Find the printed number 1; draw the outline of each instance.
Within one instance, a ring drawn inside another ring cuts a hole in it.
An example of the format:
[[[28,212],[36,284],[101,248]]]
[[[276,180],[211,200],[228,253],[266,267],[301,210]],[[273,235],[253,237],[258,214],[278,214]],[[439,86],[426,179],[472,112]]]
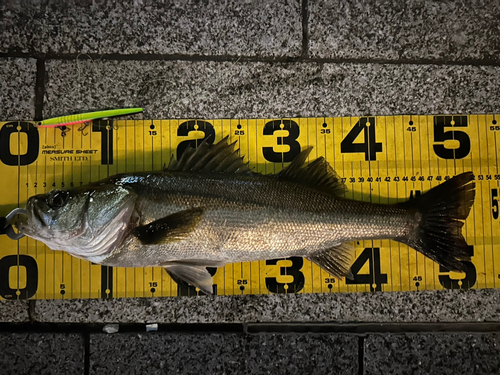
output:
[[[109,165],[113,164],[113,129],[112,125],[111,120],[98,120],[93,122],[92,127],[92,132],[101,132],[101,164],[105,165]]]

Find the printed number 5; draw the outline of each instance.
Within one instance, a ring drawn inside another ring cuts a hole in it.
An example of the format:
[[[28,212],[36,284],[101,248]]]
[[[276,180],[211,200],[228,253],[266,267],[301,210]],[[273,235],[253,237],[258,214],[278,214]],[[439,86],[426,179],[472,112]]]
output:
[[[471,147],[469,135],[463,131],[455,130],[445,131],[445,127],[450,127],[454,128],[461,127],[467,127],[467,116],[434,116],[434,142],[441,142],[443,143],[434,144],[433,149],[437,156],[444,159],[461,159],[466,157],[470,152]],[[451,140],[458,141],[459,145],[457,148],[449,148],[445,147],[445,141],[449,141]]]
[[[495,220],[498,219],[499,215],[499,206],[498,193],[498,189],[495,188],[491,190],[492,204],[492,215]]]

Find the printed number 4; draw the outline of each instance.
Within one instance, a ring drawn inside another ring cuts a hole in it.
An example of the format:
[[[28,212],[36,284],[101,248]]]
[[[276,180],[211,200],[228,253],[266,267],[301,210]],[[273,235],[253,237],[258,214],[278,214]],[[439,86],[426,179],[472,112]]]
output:
[[[356,259],[351,268],[351,271],[353,275],[353,279],[346,279],[346,284],[357,284],[370,285],[370,291],[382,291],[382,284],[387,284],[388,281],[387,274],[381,274],[380,249],[378,248],[365,248],[358,258]],[[359,273],[362,268],[368,261],[369,273],[367,274],[361,274]]]
[[[376,160],[376,155],[378,152],[382,152],[382,143],[376,142],[375,133],[375,117],[371,117],[367,118],[360,118],[341,143],[341,153],[364,153],[366,161]],[[361,132],[364,132],[364,142],[358,143],[354,142]]]

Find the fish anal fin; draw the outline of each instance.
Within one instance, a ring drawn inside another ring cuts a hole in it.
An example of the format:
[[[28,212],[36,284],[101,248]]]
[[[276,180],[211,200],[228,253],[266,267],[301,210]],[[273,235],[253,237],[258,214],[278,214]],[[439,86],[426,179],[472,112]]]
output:
[[[139,240],[145,245],[149,245],[165,243],[181,240],[188,236],[197,226],[203,216],[204,210],[203,208],[192,208],[187,210],[181,211],[160,219],[154,221],[148,224],[135,228],[134,233]]]
[[[348,244],[341,244],[305,257],[313,262],[333,276],[337,278],[353,278],[352,272],[350,270],[351,265],[354,255],[354,247]]]
[[[206,294],[213,294],[213,280],[212,276],[205,267],[201,266],[196,266],[179,263],[172,262],[167,265],[163,266],[175,282],[179,283],[179,279],[187,283],[196,287]]]
[[[338,175],[324,158],[320,157],[304,167],[305,162],[313,147],[308,147],[303,150],[290,164],[276,175],[277,178],[301,184],[336,196],[343,196],[347,190],[346,186]]]

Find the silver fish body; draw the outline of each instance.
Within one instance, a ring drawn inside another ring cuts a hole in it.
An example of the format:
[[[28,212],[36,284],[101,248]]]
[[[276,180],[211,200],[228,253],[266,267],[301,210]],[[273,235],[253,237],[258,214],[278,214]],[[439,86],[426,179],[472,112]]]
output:
[[[163,172],[165,173],[124,175],[113,178],[112,183],[132,189],[137,195],[136,206],[137,225],[142,225],[167,216],[196,207],[204,208],[203,216],[195,229],[184,239],[163,244],[145,245],[132,233],[128,234],[124,241],[108,255],[93,260],[106,265],[131,267],[138,266],[158,266],[170,261],[190,259],[211,262],[227,263],[297,256],[306,256],[354,240],[403,237],[411,228],[415,220],[407,210],[389,205],[379,205],[343,199],[295,183],[264,176],[215,175]]]
[[[462,260],[467,259],[467,245],[461,234],[462,222],[468,215],[474,199],[474,185],[471,172],[461,174],[415,199],[404,203],[385,205],[343,199],[345,187],[325,160],[320,158],[305,166],[310,149],[306,149],[286,168],[276,175],[262,175],[251,172],[231,146],[224,140],[213,146],[203,143],[196,149],[188,149],[179,160],[173,160],[167,170],[161,172],[122,174],[79,188],[55,191],[29,198],[27,205],[28,217],[17,226],[27,236],[40,240],[55,250],[64,250],[75,256],[105,265],[123,267],[163,266],[171,274],[210,293],[212,280],[205,267],[237,262],[304,256],[338,277],[348,275],[353,249],[345,244],[351,241],[367,239],[393,239],[407,244],[451,270],[463,270]]]

